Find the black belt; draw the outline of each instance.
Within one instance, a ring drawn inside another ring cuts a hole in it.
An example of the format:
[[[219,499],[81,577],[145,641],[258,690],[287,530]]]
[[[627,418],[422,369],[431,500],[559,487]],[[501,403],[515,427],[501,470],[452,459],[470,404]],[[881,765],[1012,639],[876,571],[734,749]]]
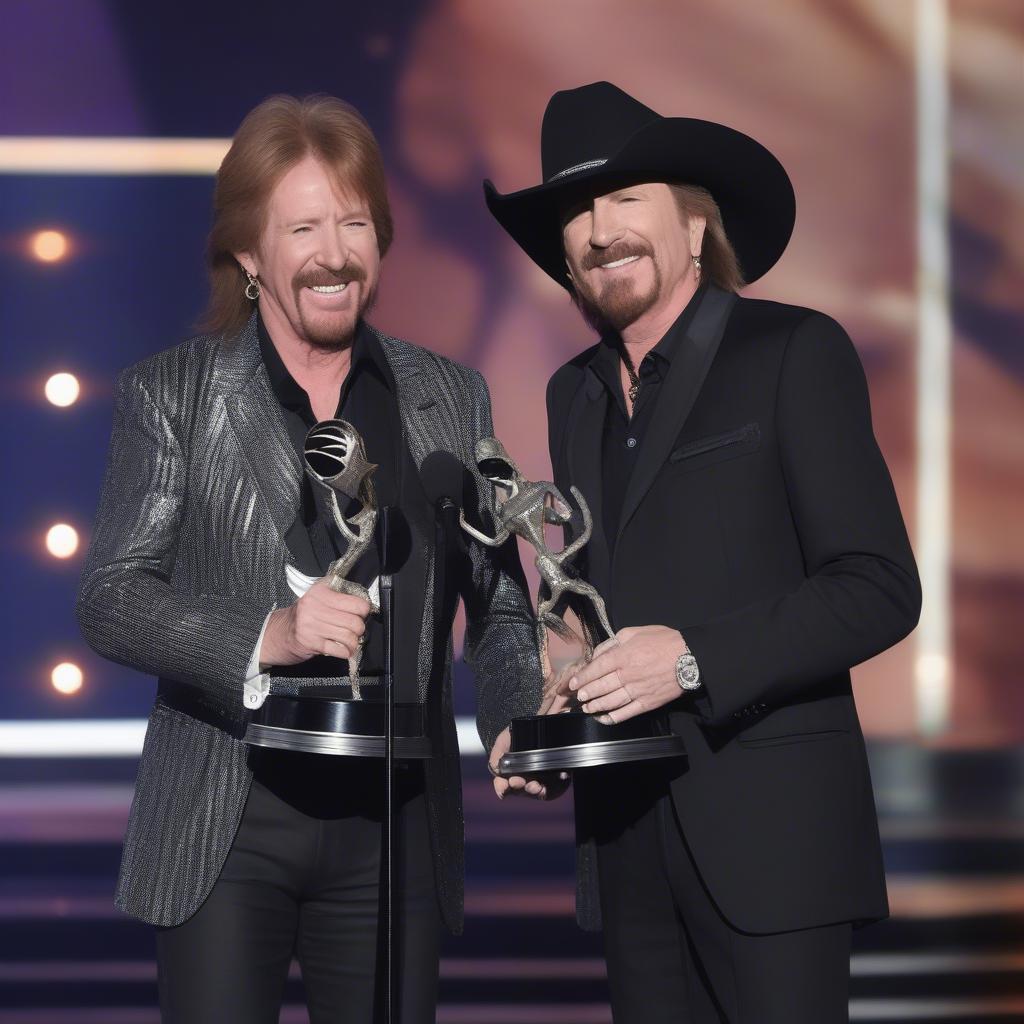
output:
[[[211,695],[204,689],[164,678],[159,678],[156,697],[157,703],[196,719],[227,733],[236,739],[241,739],[245,732],[247,723],[245,711],[239,700],[238,709],[230,709]]]

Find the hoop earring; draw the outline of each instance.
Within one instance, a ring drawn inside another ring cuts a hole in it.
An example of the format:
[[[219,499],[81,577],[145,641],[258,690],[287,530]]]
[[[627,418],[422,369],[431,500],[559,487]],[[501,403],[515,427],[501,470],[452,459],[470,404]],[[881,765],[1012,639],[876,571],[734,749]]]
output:
[[[255,276],[246,271],[246,275],[248,283],[245,289],[245,296],[250,300],[255,301],[259,299],[261,292],[259,281]]]
[[[702,270],[702,265],[700,257],[696,255],[691,257],[693,262],[694,268],[698,271]]]

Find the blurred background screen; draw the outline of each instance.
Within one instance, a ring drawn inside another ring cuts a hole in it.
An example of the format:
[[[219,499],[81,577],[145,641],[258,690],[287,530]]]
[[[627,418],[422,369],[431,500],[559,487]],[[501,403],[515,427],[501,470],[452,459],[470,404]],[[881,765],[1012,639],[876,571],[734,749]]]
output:
[[[784,162],[797,189],[797,228],[785,257],[749,294],[820,309],[841,321],[854,339],[868,375],[876,434],[891,471],[921,566],[926,604],[918,632],[853,673],[857,703],[870,747],[895,917],[858,937],[851,1014],[857,1020],[1024,1020],[1024,765],[1018,747],[1024,731],[1024,7],[1019,0],[640,0],[626,4],[603,0],[408,0],[360,5],[296,1],[272,7],[186,2],[163,7],[120,0],[6,0],[0,7],[0,443],[3,453],[3,685],[0,689],[0,1022],[155,1021],[155,971],[149,931],[112,911],[113,877],[154,680],[101,660],[84,646],[73,615],[76,582],[102,480],[117,370],[189,336],[206,302],[204,251],[215,171],[243,114],[270,93],[332,93],[356,105],[384,147],[396,232],[372,321],[384,330],[481,369],[491,386],[497,430],[530,478],[550,478],[543,390],[551,372],[593,340],[568,297],[505,237],[483,205],[482,178],[506,192],[538,183],[540,117],[553,91],[607,78],[661,113],[718,120],[758,138]],[[446,942],[439,1021],[609,1022],[599,942],[572,925],[571,802],[510,808],[493,803],[472,725],[472,686],[461,668],[458,701],[467,778],[468,936]],[[284,1020],[305,1020],[299,979],[292,978]]]

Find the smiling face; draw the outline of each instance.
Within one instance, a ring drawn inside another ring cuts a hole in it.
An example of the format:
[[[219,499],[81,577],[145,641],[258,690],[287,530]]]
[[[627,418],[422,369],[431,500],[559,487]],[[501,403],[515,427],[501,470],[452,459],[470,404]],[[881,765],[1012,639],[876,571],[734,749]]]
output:
[[[341,192],[321,162],[308,155],[283,175],[270,196],[264,230],[257,251],[235,254],[244,269],[260,279],[260,311],[273,337],[289,330],[299,341],[320,350],[336,350],[349,345],[359,319],[372,304],[381,269],[376,233],[367,202],[362,197]]]
[[[704,218],[694,217],[685,223],[669,186],[663,183],[643,183],[598,196],[571,208],[563,225],[563,244],[569,273],[584,314],[598,329],[607,324],[619,332],[650,312],[684,306],[698,285],[692,257],[699,254],[704,228]]]

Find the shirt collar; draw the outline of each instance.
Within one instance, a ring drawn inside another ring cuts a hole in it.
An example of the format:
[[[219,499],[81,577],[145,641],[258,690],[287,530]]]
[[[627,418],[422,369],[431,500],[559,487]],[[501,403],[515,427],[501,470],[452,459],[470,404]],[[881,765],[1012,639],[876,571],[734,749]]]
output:
[[[287,369],[261,317],[257,313],[257,330],[261,355],[273,392],[283,408],[300,413],[311,422],[315,421],[307,394]],[[378,338],[364,321],[360,320],[353,340],[351,368],[342,389],[342,397],[351,380],[364,370],[376,372],[388,389],[394,392],[394,378],[385,354]]]
[[[661,376],[665,374],[683,343],[689,326],[707,288],[706,284],[702,283],[674,322],[648,354],[653,357]],[[620,334],[611,330],[603,335],[590,363],[595,373],[614,394],[619,390],[619,362],[622,344]]]

